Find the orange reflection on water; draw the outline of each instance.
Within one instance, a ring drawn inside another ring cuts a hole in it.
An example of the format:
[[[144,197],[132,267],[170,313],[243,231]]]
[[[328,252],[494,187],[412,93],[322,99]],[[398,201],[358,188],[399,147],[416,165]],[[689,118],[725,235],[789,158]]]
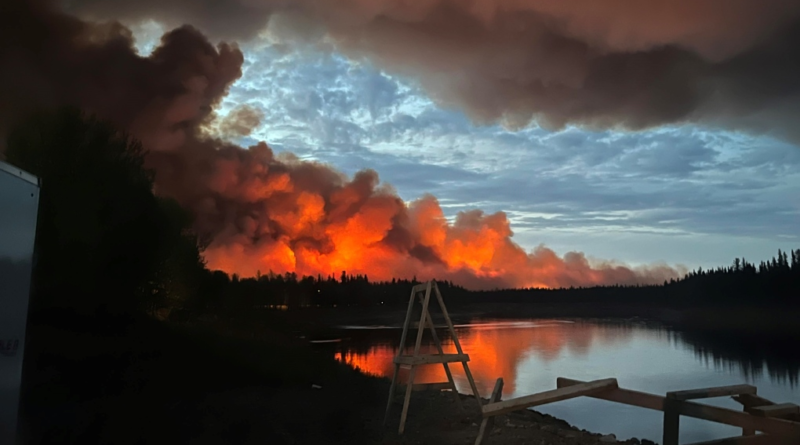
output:
[[[393,359],[396,354],[396,348],[392,348],[387,346],[376,346],[371,348],[367,354],[359,354],[347,352],[336,352],[335,359],[361,371],[366,374],[376,376],[391,376],[393,371]]]
[[[527,323],[490,322],[475,324],[456,329],[463,351],[470,356],[469,366],[481,394],[487,396],[499,376],[504,378],[504,394],[509,395],[515,392],[519,364],[528,357],[536,357],[545,361],[554,360],[565,352],[581,356],[587,354],[593,344],[608,345],[628,341],[631,337],[630,330],[599,325],[546,320]],[[376,344],[365,353],[345,351],[336,354],[336,359],[372,375],[391,377],[393,373],[393,359],[397,352],[397,347]],[[415,383],[430,383],[448,381],[442,365],[426,365],[417,367]],[[451,363],[450,368],[460,392],[471,393],[462,365],[458,363]],[[452,339],[445,339],[443,343],[444,353],[457,353]],[[434,345],[428,342],[421,346],[421,354],[430,354],[438,352]],[[401,368],[399,378],[404,384],[408,379],[408,370]],[[413,331],[408,342],[413,344],[417,331]],[[405,354],[413,354],[413,346],[406,349]]]

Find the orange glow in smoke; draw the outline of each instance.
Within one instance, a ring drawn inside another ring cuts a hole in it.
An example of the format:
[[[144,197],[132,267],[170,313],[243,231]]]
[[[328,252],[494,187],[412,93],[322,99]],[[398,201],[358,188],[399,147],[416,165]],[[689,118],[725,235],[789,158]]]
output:
[[[543,246],[529,253],[513,242],[509,220],[504,213],[486,214],[479,210],[458,213],[453,222],[448,222],[436,198],[429,195],[408,203],[400,199],[388,185],[381,184],[375,171],[361,171],[351,179],[325,165],[293,159],[278,159],[264,143],[238,152],[231,158],[216,159],[217,167],[208,181],[216,195],[197,204],[200,233],[212,233],[213,241],[204,254],[209,267],[246,277],[270,271],[280,273],[293,272],[300,276],[337,276],[342,272],[366,275],[375,282],[396,278],[447,279],[470,288],[523,287],[562,287],[617,283],[657,283],[678,274],[668,267],[637,270],[611,264],[591,264],[582,254],[573,252],[561,257]]]

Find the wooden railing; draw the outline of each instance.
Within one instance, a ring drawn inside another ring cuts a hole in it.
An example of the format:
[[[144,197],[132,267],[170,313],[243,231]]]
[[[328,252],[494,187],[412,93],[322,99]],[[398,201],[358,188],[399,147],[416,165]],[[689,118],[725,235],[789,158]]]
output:
[[[557,378],[557,389],[503,401],[501,397],[503,382],[499,378],[488,403],[482,406],[483,420],[475,444],[479,445],[485,441],[494,416],[567,399],[583,396],[664,412],[663,439],[662,445],[678,445],[680,415],[741,427],[744,435],[691,445],[800,445],[800,406],[793,404],[777,404],[756,395],[757,388],[750,385],[735,385],[670,392],[663,396],[619,388],[616,379],[608,379],[586,382],[564,378]],[[721,396],[730,396],[743,405],[743,412],[690,401]]]

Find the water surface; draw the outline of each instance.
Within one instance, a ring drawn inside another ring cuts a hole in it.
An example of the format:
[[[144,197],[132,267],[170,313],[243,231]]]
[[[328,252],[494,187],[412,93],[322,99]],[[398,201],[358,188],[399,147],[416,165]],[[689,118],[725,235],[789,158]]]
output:
[[[755,357],[740,361],[712,352],[708,345],[700,345],[690,337],[642,322],[539,320],[480,320],[455,328],[463,349],[470,357],[469,366],[481,395],[488,398],[497,377],[504,378],[504,400],[556,388],[556,377],[566,377],[586,381],[612,377],[617,378],[620,387],[662,395],[669,391],[744,383],[757,386],[759,395],[778,403],[787,402],[800,403],[800,392],[794,384],[797,375],[787,375],[783,366],[780,373],[771,372],[770,365]],[[620,439],[635,437],[661,442],[663,413],[605,401],[582,397],[537,407],[539,411],[559,417],[582,429],[604,434],[613,433]],[[392,360],[399,345],[400,329],[393,327],[348,326],[344,341],[336,344],[336,358],[368,373],[390,377],[393,372]],[[742,434],[739,428],[682,417],[680,443],[688,443]],[[418,368],[415,382],[442,382],[447,380],[441,365],[426,365]],[[452,364],[459,392],[472,393],[460,364]],[[738,410],[742,406],[729,398],[714,398],[702,402]],[[439,329],[446,353],[456,353],[453,341],[444,329]],[[427,331],[422,344],[422,353],[436,353]],[[407,342],[410,354],[416,339],[416,331],[412,331]],[[407,379],[408,370],[401,369],[401,381]]]

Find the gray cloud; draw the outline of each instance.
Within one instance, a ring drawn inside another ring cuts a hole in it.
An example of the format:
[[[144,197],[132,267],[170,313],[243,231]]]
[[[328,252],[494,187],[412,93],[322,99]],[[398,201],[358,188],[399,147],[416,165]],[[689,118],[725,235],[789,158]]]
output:
[[[511,126],[526,126],[532,119],[555,129],[572,123],[593,128],[641,129],[654,126],[692,122],[775,134],[797,140],[800,136],[794,123],[800,116],[800,57],[795,49],[800,39],[800,3],[792,0],[749,1],[745,0],[650,0],[646,6],[638,0],[617,0],[601,4],[590,0],[559,2],[548,0],[480,0],[476,2],[376,0],[253,0],[146,0],[135,2],[104,0],[72,0],[69,9],[88,17],[133,20],[156,19],[172,25],[188,22],[221,38],[251,39],[265,30],[280,41],[336,49],[354,59],[368,59],[389,71],[416,78],[440,105],[458,107],[478,122],[502,122]],[[372,96],[363,102],[373,115],[390,96]],[[388,91],[377,85],[364,85],[365,94]]]

